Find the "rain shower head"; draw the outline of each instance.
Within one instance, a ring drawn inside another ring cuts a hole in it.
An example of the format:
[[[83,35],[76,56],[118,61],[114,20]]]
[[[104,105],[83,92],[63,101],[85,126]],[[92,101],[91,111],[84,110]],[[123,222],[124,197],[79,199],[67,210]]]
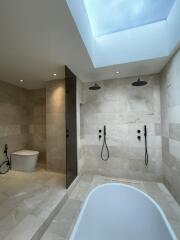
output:
[[[89,90],[97,90],[101,89],[101,88],[96,82],[93,86],[89,87]]]
[[[139,77],[138,80],[132,83],[133,86],[143,86],[147,84],[147,82],[145,81],[141,81]]]

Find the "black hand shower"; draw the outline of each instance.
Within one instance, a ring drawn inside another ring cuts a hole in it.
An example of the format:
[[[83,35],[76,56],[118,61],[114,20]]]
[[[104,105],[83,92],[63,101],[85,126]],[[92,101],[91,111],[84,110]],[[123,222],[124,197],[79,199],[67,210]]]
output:
[[[103,143],[101,151],[101,158],[103,161],[107,161],[109,159],[110,153],[109,155],[109,150],[107,145],[106,136],[106,126],[104,126],[103,133]],[[104,150],[106,150],[107,154],[105,157],[103,154]]]
[[[145,144],[145,165],[148,166],[149,160],[148,154],[147,143],[147,127],[145,124],[144,128],[144,132]]]

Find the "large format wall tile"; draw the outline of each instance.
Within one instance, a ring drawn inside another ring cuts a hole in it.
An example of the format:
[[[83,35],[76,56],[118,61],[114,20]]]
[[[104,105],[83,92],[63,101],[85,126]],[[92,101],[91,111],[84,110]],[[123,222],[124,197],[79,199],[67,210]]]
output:
[[[162,169],[161,132],[160,100],[159,77],[157,76],[142,77],[148,81],[148,85],[138,88],[132,86],[131,83],[138,79],[136,78],[118,79],[99,82],[101,89],[98,91],[88,91],[90,84],[83,84],[83,89],[80,119],[81,123],[81,150],[80,159],[82,170],[87,171],[98,172],[105,175],[119,177],[132,178],[148,180],[162,180]],[[110,158],[108,162],[101,161],[100,157],[102,142],[98,137],[98,130],[103,128],[105,124],[107,128],[107,141],[110,152]],[[144,163],[144,147],[143,128],[146,123],[148,130],[149,165],[147,168]],[[137,141],[137,129],[141,130],[142,141]]]
[[[55,80],[57,81],[48,82],[46,88],[46,126],[47,148],[47,168],[51,170],[63,173],[65,173],[66,169],[66,152],[65,121],[65,81],[63,80]]]
[[[9,152],[24,149],[32,149],[40,151],[40,160],[45,161],[46,143],[46,137],[45,120],[46,122],[45,113],[45,89],[33,90],[26,90],[22,88],[14,86],[10,84],[0,81],[0,162],[4,159],[3,150],[5,144],[7,143],[9,147]]]
[[[179,189],[180,181],[180,50],[178,50],[161,74],[161,101],[162,135],[162,144],[163,162],[164,176],[164,180],[169,189],[173,194],[176,198],[180,204],[180,193]]]
[[[28,104],[29,114],[28,112],[29,120],[29,142],[28,146],[31,150],[32,149],[36,150],[40,152],[39,159],[42,163],[46,164],[46,92],[45,88],[43,89],[33,90],[29,90],[28,93]]]
[[[27,111],[28,113],[27,98],[27,91],[22,88],[17,87],[7,83],[0,81],[0,162],[4,161],[4,156],[3,152],[5,143],[6,144],[8,144],[9,148],[9,152],[12,152],[26,147],[28,143],[28,138],[29,134],[28,129],[28,118]]]

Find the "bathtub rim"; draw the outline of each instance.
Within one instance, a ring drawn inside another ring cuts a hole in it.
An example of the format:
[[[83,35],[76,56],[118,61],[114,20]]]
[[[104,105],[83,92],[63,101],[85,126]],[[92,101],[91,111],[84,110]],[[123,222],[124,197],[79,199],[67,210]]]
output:
[[[98,190],[107,186],[122,186],[136,191],[143,195],[150,200],[159,212],[172,238],[172,240],[178,240],[171,225],[170,224],[164,212],[157,202],[150,196],[146,193],[141,190],[136,188],[136,187],[121,183],[104,183],[106,184],[102,184],[98,186],[97,186],[90,191],[86,197],[77,219],[70,235],[69,240],[73,240],[75,235],[77,231],[85,209],[91,196]]]

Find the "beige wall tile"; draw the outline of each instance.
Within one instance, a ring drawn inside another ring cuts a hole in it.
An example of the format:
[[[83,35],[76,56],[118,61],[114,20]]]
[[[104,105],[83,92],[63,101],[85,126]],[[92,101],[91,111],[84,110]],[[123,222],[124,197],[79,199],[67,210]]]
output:
[[[160,83],[161,91],[161,102],[162,136],[163,136],[162,140],[163,163],[164,175],[164,179],[165,183],[176,198],[176,199],[180,204],[180,193],[179,189],[180,179],[180,132],[179,128],[180,118],[180,50],[178,50],[173,57],[161,74],[161,85]]]
[[[45,126],[46,122],[45,111],[46,97],[45,93],[45,89],[33,90],[26,90],[22,88],[14,86],[10,84],[0,81],[0,162],[4,157],[3,152],[4,144],[8,143],[9,149],[9,153],[21,149],[28,148],[40,151],[40,160],[45,161],[46,143],[46,130]]]
[[[66,147],[65,116],[65,81],[63,80],[57,80],[49,82],[48,81],[46,88],[46,120],[47,126],[46,124],[47,144],[47,168],[51,170],[63,173],[65,173],[66,169]]]
[[[102,174],[110,176],[149,180],[162,180],[162,165],[161,138],[157,132],[157,126],[160,126],[161,122],[160,109],[160,96],[159,75],[141,77],[148,82],[148,85],[138,88],[132,86],[131,83],[138,79],[136,78],[117,79],[108,81],[109,80],[98,82],[102,89],[98,91],[89,91],[88,89],[91,84],[82,84],[83,97],[80,112],[80,116],[81,149],[79,157],[80,167],[85,171],[89,171],[98,172]],[[107,141],[110,152],[110,158],[108,162],[103,162],[100,158],[102,144],[102,140],[99,141],[98,135],[98,130],[103,128],[105,124],[107,128]],[[148,130],[148,139],[149,165],[147,168],[144,163],[144,143],[143,128],[146,123]],[[137,139],[137,129],[141,130],[142,141],[140,143]]]

